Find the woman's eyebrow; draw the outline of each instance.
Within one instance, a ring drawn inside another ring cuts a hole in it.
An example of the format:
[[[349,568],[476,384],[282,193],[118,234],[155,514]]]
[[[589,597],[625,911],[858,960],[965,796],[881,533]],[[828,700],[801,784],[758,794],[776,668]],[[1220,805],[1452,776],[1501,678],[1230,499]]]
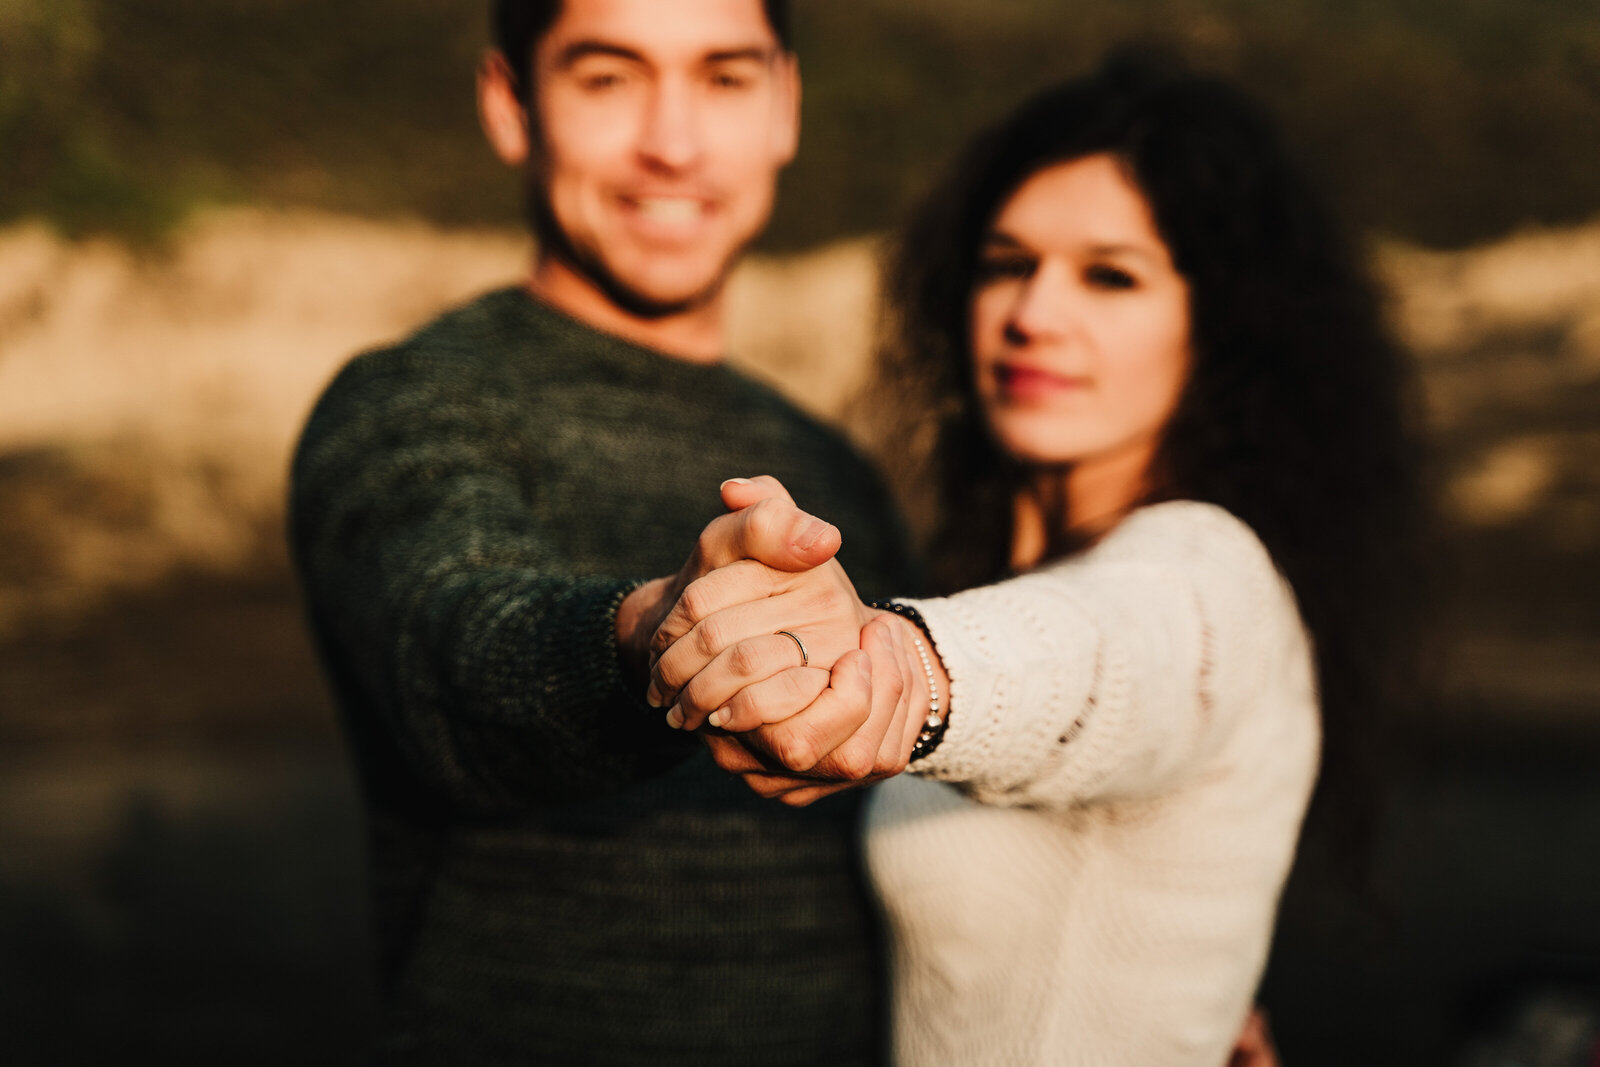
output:
[[[990,230],[985,232],[980,242],[980,248],[995,247],[1006,250],[1027,248],[1026,243],[1014,236],[1002,230]]]
[[[1134,256],[1149,259],[1157,259],[1161,258],[1154,250],[1144,245],[1133,244],[1105,243],[1091,245],[1085,250],[1092,255],[1109,257]]]

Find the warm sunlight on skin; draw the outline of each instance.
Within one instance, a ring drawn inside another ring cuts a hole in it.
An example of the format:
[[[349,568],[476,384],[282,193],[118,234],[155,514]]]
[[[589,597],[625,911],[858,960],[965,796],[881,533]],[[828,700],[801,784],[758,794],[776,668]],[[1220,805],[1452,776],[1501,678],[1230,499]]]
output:
[[[1007,452],[1029,464],[1067,469],[1040,473],[1043,478],[1063,480],[1073,527],[1093,530],[1120,514],[1140,496],[1163,428],[1175,409],[1190,366],[1188,290],[1155,226],[1145,199],[1111,156],[1099,155],[1046,167],[1025,181],[1000,210],[981,247],[971,326],[977,390],[993,435]]]
[[[722,353],[719,301],[730,265],[770,217],[777,173],[796,151],[798,78],[791,56],[781,50],[758,0],[585,0],[568,3],[535,52],[533,177],[567,246],[543,250],[532,281],[538,295],[588,321],[688,358],[715,359]]]

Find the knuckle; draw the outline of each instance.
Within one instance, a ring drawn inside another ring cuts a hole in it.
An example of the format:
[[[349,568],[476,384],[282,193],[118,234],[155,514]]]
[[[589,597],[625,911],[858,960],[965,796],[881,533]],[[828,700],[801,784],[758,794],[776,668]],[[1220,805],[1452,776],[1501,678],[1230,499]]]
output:
[[[762,668],[762,659],[759,648],[752,641],[743,641],[731,647],[728,653],[729,669],[736,677],[745,678],[757,675]]]
[[[768,721],[768,713],[772,705],[766,697],[756,691],[756,687],[745,687],[726,702],[732,719],[730,726],[743,724],[758,724]]]
[[[674,621],[672,616],[678,616],[691,625],[698,622],[711,613],[710,606],[711,591],[708,585],[707,579],[701,579],[687,586],[667,622]]]
[[[698,651],[708,658],[714,657],[727,647],[726,625],[712,618],[699,621],[691,632],[694,646]]]
[[[839,775],[844,778],[852,780],[860,780],[872,774],[876,760],[876,752],[859,743],[852,742],[843,747],[838,754],[837,766]]]
[[[772,757],[786,769],[799,773],[812,770],[817,764],[820,757],[811,738],[805,732],[798,730],[777,731],[771,742]]]
[[[697,675],[678,691],[677,701],[687,716],[715,710],[711,707],[706,685],[702,680],[702,676]]]
[[[702,530],[696,541],[685,569],[693,575],[703,573],[707,561],[715,556],[717,547],[722,539],[722,535],[718,528],[718,523],[714,521]]]
[[[656,679],[664,692],[668,693],[678,690],[685,682],[689,680],[679,663],[679,658],[672,655],[670,649],[658,659],[654,670]]]

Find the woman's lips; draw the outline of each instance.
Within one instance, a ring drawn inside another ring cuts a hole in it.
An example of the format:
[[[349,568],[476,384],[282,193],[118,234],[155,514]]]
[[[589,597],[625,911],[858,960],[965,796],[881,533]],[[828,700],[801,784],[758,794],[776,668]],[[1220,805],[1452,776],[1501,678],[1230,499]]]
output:
[[[1089,386],[1090,380],[1085,377],[1058,373],[1035,366],[1012,363],[998,363],[995,368],[995,377],[1000,390],[1008,399],[1019,400],[1054,397],[1081,391]]]

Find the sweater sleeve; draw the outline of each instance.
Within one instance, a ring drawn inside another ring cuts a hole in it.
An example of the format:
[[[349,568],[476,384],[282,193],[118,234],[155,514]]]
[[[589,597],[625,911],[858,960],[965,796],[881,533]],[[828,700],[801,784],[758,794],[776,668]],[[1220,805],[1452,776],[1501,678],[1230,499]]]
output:
[[[1220,508],[1190,501],[1141,508],[1090,551],[1029,574],[939,600],[910,601],[922,615],[950,677],[952,711],[946,736],[935,751],[912,767],[920,775],[955,783],[984,803],[1064,808],[1085,801],[1135,798],[1169,790],[1200,771],[1259,702],[1267,671],[1289,671],[1302,691],[1311,688],[1310,647],[1289,589],[1251,529]]]
[[[536,475],[513,428],[516,412],[441,375],[413,372],[403,359],[353,365],[330,387],[309,422],[296,457],[291,490],[291,534],[312,618],[358,749],[392,753],[423,786],[465,810],[489,815],[523,809],[534,803],[608,792],[667,767],[693,750],[625,686],[613,630],[616,607],[635,582],[631,576],[580,574],[562,556],[528,505]]]

